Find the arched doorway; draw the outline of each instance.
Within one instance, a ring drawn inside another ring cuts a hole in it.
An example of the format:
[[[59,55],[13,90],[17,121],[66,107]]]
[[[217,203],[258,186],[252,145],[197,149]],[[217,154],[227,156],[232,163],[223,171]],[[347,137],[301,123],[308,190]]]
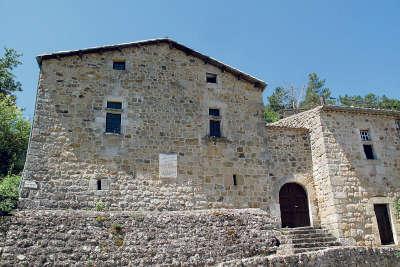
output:
[[[283,185],[279,192],[279,199],[281,215],[282,227],[297,227],[310,226],[310,222],[308,204],[307,196],[306,192],[303,187],[296,183],[288,183]]]

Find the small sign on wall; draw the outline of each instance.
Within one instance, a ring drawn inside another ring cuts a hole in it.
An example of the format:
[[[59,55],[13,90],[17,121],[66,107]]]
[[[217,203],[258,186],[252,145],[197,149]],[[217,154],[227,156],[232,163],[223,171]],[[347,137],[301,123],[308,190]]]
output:
[[[159,177],[162,178],[177,178],[177,154],[175,153],[162,153],[160,154],[159,155]]]
[[[27,180],[24,180],[23,185],[24,188],[35,189],[39,188],[38,187],[36,182]]]

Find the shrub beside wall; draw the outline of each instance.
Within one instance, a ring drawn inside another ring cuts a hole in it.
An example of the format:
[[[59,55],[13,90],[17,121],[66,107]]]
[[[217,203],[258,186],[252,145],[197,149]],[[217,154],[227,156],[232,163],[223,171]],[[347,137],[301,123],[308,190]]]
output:
[[[0,182],[0,215],[6,215],[10,213],[15,207],[16,209],[19,194],[18,189],[21,177],[16,175],[8,175],[3,178]]]

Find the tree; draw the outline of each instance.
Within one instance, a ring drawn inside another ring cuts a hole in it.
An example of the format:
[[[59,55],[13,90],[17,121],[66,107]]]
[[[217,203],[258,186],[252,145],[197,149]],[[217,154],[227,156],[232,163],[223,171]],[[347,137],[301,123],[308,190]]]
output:
[[[275,122],[279,120],[280,118],[280,114],[272,109],[270,106],[266,106],[264,112],[264,117],[266,122],[269,123]]]
[[[325,87],[325,84],[326,80],[324,79],[320,79],[316,73],[311,73],[308,75],[308,79],[309,79],[307,84],[305,97],[303,101],[301,103],[301,108],[306,109],[310,109],[322,104],[321,103],[320,99],[322,96],[324,100],[326,104],[335,104],[335,102],[331,97],[331,92],[329,88]]]
[[[274,91],[267,99],[268,99],[268,103],[266,107],[264,112],[265,120],[269,123],[279,120],[282,114],[283,110],[290,107],[290,97],[289,92],[286,88],[279,86],[281,87],[276,87]]]
[[[273,110],[277,112],[284,109],[288,106],[288,102],[289,96],[288,92],[285,88],[281,87],[276,87],[273,93],[268,98],[269,105],[271,108]]]
[[[15,105],[13,96],[5,96],[0,99],[0,173],[0,177],[9,174],[17,174],[21,172],[23,168],[29,138],[30,126],[30,122],[23,118],[21,110]]]
[[[345,96],[339,96],[340,104],[340,105],[345,106],[355,107],[368,108],[382,109],[393,110],[400,110],[400,100],[396,99],[388,98],[388,97],[384,95],[380,97],[372,93],[370,93],[364,96],[357,95],[353,96],[343,95]]]
[[[379,104],[379,108],[383,109],[394,110],[400,111],[400,100],[396,99],[389,98],[384,95],[380,98]]]
[[[19,59],[23,55],[16,52],[16,50],[9,48],[5,48],[4,55],[0,59],[0,98],[10,95],[15,102],[15,97],[14,93],[18,91],[22,91],[22,87],[20,82],[16,81],[15,76],[12,72],[17,66],[21,64]]]

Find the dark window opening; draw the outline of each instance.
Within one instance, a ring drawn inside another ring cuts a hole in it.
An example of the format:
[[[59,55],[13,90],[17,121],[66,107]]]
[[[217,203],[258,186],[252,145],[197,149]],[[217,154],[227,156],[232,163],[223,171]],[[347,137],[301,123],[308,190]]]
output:
[[[114,61],[113,64],[113,69],[116,70],[125,70],[125,61]]]
[[[367,159],[371,159],[371,160],[375,159],[374,152],[373,154],[373,149],[372,145],[364,144],[363,147],[365,155]]]
[[[218,109],[209,109],[209,115],[212,116],[219,117],[220,115],[220,110]]]
[[[396,120],[395,122],[396,126],[396,129],[398,137],[400,137],[400,120]]]
[[[215,120],[210,120],[210,136],[213,137],[221,137],[220,122],[221,121]]]
[[[237,186],[237,177],[235,173],[233,176],[233,185],[236,186]]]
[[[102,185],[101,180],[97,180],[97,190],[102,190]]]
[[[212,73],[206,73],[206,79],[207,83],[217,83],[217,75]]]
[[[107,113],[106,116],[106,132],[109,133],[116,133],[120,134],[121,132],[121,114]]]
[[[111,101],[107,101],[107,108],[114,109],[122,109],[122,103],[120,102]]]

